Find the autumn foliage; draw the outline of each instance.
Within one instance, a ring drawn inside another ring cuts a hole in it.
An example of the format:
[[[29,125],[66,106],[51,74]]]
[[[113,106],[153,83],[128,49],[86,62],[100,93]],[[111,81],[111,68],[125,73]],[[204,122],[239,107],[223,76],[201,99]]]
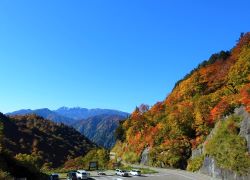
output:
[[[245,106],[247,111],[250,112],[250,84],[248,84],[242,88],[241,92],[242,100],[241,98],[242,104],[246,105]]]
[[[118,142],[114,148],[118,155],[129,162],[129,157],[133,157],[133,160],[140,160],[141,154],[146,147],[150,147],[150,165],[159,166],[185,168],[187,160],[191,154],[191,150],[203,142],[214,126],[217,121],[233,112],[236,107],[244,105],[250,113],[250,33],[246,33],[240,39],[231,51],[222,51],[211,56],[208,60],[203,62],[196,68],[188,74],[181,80],[177,82],[174,88],[164,101],[157,103],[150,108],[145,105],[138,107],[125,122],[121,124],[124,140]]]

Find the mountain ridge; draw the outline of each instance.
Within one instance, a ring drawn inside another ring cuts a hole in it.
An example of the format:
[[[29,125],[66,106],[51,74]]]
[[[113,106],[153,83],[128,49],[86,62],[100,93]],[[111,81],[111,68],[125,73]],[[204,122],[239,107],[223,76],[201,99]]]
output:
[[[11,117],[18,115],[27,115],[34,114],[57,123],[62,123],[66,125],[74,127],[75,129],[98,145],[109,149],[113,146],[115,142],[114,131],[119,126],[119,121],[124,119],[128,117],[128,113],[116,110],[104,109],[97,108],[95,109],[91,109],[76,107],[74,108],[62,107],[53,111],[47,108],[33,110],[29,109],[24,109],[5,114]],[[96,122],[98,124],[93,124]]]
[[[62,107],[55,110],[51,110],[47,108],[35,109],[34,110],[30,109],[23,109],[7,113],[5,114],[9,116],[18,115],[22,115],[35,114],[58,123],[63,123],[67,125],[71,125],[80,120],[83,120],[88,118],[91,117],[104,114],[109,115],[120,115],[126,117],[128,117],[129,113],[123,112],[118,110],[108,109],[94,108],[96,109],[90,109],[78,107],[68,108],[70,107]]]
[[[104,114],[109,115],[120,115],[125,117],[129,115],[130,114],[122,111],[111,109],[110,109],[92,108],[92,109],[77,107],[70,108],[68,107],[61,107],[54,111],[61,115],[65,116],[66,117],[72,118],[76,120],[80,120],[95,116]]]
[[[48,119],[54,122],[59,123],[63,123],[69,125],[73,122],[73,119],[71,118],[66,117],[62,116],[59,114],[47,108],[42,108],[40,109],[34,109],[36,110],[26,109],[19,110],[9,113],[7,113],[5,114],[9,116],[22,115],[35,114],[42,117],[46,119]]]

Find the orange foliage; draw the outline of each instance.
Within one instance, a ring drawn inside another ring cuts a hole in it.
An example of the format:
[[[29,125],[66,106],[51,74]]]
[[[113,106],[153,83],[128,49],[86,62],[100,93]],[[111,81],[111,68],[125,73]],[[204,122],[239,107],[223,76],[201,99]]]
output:
[[[223,116],[223,114],[226,110],[227,109],[229,108],[229,103],[224,99],[223,99],[211,110],[209,123],[211,124],[215,122],[215,121]]]
[[[244,86],[241,91],[241,98],[242,96],[241,101],[245,106],[247,111],[250,112],[250,84],[248,84]]]
[[[165,110],[164,104],[162,102],[158,102],[150,109],[151,113],[155,114],[158,113],[159,113]]]
[[[239,56],[242,50],[243,46],[245,46],[250,45],[250,32],[247,33],[242,37],[241,38],[234,49],[232,51],[232,58],[237,59],[238,59]]]
[[[192,146],[192,149],[198,148],[196,147],[204,141],[204,136],[197,136],[196,138],[191,140],[190,142]]]

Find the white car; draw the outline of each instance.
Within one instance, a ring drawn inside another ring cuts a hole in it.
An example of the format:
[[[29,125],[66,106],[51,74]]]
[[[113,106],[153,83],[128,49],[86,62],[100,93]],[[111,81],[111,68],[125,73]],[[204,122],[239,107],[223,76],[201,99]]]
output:
[[[76,173],[77,179],[88,179],[90,176],[90,174],[84,170],[77,170]]]
[[[128,177],[129,176],[128,172],[127,172],[124,170],[116,169],[116,170],[115,174],[119,176]]]
[[[141,171],[136,169],[132,169],[129,173],[130,175],[135,176],[141,176]]]

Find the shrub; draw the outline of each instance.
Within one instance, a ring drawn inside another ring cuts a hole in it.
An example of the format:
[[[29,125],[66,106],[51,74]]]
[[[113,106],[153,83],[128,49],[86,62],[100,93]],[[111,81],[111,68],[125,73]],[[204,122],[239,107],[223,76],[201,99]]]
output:
[[[13,179],[10,175],[10,174],[4,171],[0,170],[0,179],[8,180],[12,180]]]
[[[201,156],[198,156],[194,158],[189,160],[188,163],[187,170],[190,171],[194,172],[199,170],[202,166],[204,159],[205,156],[203,155],[199,155]]]
[[[42,161],[41,157],[40,157],[36,155],[22,154],[20,153],[16,155],[15,158],[17,160],[23,165],[32,171],[39,171],[39,170],[42,166]]]
[[[109,151],[108,151],[104,149],[95,149],[90,151],[83,157],[84,156],[76,157],[78,158],[68,160],[64,165],[64,169],[72,170],[77,169],[86,169],[89,167],[89,163],[94,161],[98,162],[98,166],[102,168],[106,168],[108,166],[109,160]]]
[[[139,156],[134,152],[128,152],[124,153],[123,157],[121,158],[127,162],[132,163],[138,163],[139,161]]]
[[[238,173],[239,174],[245,174],[249,172],[250,168],[250,157],[247,150],[246,142],[245,138],[241,137],[238,135],[239,131],[239,127],[240,117],[235,116],[231,116],[230,118],[225,121],[220,121],[219,128],[213,137],[207,144],[205,147],[206,151],[207,154],[213,157],[216,161],[218,166],[222,168],[229,169]]]

